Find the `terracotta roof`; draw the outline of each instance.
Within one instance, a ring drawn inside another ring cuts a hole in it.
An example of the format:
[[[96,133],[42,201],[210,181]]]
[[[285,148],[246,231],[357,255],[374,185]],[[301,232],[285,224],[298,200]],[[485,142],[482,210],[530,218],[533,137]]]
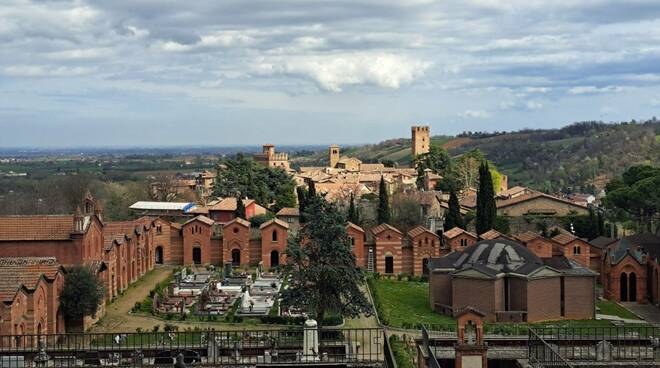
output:
[[[74,215],[49,215],[47,216],[8,216],[0,217],[0,241],[27,241],[50,240],[68,240],[74,231]]]
[[[537,233],[530,231],[528,231],[523,233],[517,234],[514,237],[520,241],[524,243],[528,242],[537,238],[541,237],[541,235]]]
[[[357,225],[350,222],[347,222],[347,227],[351,227],[359,231],[364,233],[364,229],[361,227]]]
[[[593,246],[600,249],[604,249],[605,248],[611,244],[615,243],[618,239],[601,236],[598,237],[588,242]]]
[[[476,235],[469,232],[463,229],[458,227],[455,227],[451,229],[445,232],[444,231],[444,236],[450,239],[454,238],[464,233],[468,234],[476,239],[477,237]]]
[[[233,197],[228,197],[221,200],[215,204],[207,207],[208,210],[219,211],[235,211],[237,208],[237,199]],[[246,208],[255,201],[251,199],[242,199],[243,203]]]
[[[499,238],[504,236],[503,234],[494,229],[492,229],[479,235],[479,238],[483,240],[490,240]]]
[[[279,216],[299,216],[300,214],[299,208],[285,207],[278,211],[276,215]]]
[[[48,280],[53,280],[62,269],[60,265],[54,257],[17,257],[15,258],[0,258],[0,301],[7,302],[11,302],[20,288],[25,288],[28,290],[32,290],[37,286],[39,281],[42,277]]]
[[[513,197],[506,199],[497,199],[496,202],[497,209],[502,208],[517,204],[523,202],[540,198],[544,198],[563,203],[571,205],[575,207],[587,208],[584,206],[580,205],[568,200],[549,195],[544,193],[538,192],[532,192],[527,194],[523,194]]]
[[[560,244],[565,245],[577,239],[579,239],[578,238],[572,235],[566,234],[558,234],[552,238],[552,240]]]
[[[504,197],[514,197],[518,195],[522,194],[526,192],[532,192],[532,190],[528,188],[520,186],[515,186],[513,187],[508,189],[504,191],[497,193],[497,196]]]
[[[360,167],[360,171],[364,172],[371,171],[380,171],[384,169],[384,164],[376,164],[363,163]]]
[[[406,234],[412,238],[416,237],[422,234],[427,233],[432,234],[432,235],[437,237],[437,235],[432,232],[424,227],[422,226],[418,226],[407,232],[409,233]]]
[[[382,224],[381,224],[371,229],[371,232],[375,235],[380,233],[388,229],[396,232],[399,234],[403,234],[398,229],[388,224],[384,224],[386,223]]]
[[[278,219],[272,219],[262,224],[259,228],[259,229],[263,229],[270,225],[274,223],[287,229],[289,228],[289,227],[288,223]]]
[[[183,225],[184,226],[190,223],[195,221],[199,221],[208,225],[212,226],[215,222],[215,221],[207,217],[202,215],[199,215],[185,222]]]
[[[227,226],[233,223],[237,223],[246,227],[250,227],[250,222],[244,219],[237,217],[223,225],[226,226]]]
[[[133,221],[118,221],[114,222],[110,222],[106,223],[103,229],[104,245],[107,251],[111,246],[113,241],[121,243],[127,238],[132,238],[136,230],[139,232],[141,226]]]

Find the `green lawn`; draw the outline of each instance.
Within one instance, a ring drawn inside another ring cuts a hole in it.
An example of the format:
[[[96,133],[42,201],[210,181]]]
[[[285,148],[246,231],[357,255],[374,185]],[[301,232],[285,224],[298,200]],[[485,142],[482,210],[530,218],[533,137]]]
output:
[[[369,286],[373,293],[380,320],[386,325],[394,327],[414,328],[420,324],[451,324],[456,323],[454,319],[450,317],[442,315],[433,311],[430,306],[428,294],[428,283],[418,282],[399,281],[382,279],[369,279]]]
[[[408,340],[401,340],[397,335],[393,335],[389,337],[389,341],[392,351],[395,360],[398,368],[414,368],[415,351],[410,345]]]
[[[617,316],[622,318],[633,319],[639,319],[637,316],[627,309],[620,305],[614,302],[606,300],[601,301],[597,301],[598,314],[612,315]]]

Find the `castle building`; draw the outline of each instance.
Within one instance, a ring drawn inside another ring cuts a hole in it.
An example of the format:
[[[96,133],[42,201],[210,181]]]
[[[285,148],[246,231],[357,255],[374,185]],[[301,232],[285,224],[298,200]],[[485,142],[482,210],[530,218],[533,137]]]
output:
[[[262,148],[262,153],[253,155],[253,159],[258,163],[264,166],[274,168],[281,168],[288,171],[290,168],[287,153],[276,153],[274,145],[270,144],[265,144]]]
[[[411,130],[412,134],[412,154],[413,158],[418,156],[429,152],[430,148],[430,126],[412,126]]]

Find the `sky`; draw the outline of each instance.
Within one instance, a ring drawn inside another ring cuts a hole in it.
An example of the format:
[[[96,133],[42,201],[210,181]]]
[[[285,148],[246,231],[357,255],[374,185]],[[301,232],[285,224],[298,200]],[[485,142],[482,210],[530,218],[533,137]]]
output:
[[[1,0],[0,5],[0,147],[135,146],[372,143],[391,138],[410,136],[410,125],[430,125],[433,134],[557,127],[584,120],[618,121],[660,116],[660,0],[550,0],[480,0],[440,1],[418,0],[261,1],[241,0],[177,1],[133,0],[91,1],[79,0]]]

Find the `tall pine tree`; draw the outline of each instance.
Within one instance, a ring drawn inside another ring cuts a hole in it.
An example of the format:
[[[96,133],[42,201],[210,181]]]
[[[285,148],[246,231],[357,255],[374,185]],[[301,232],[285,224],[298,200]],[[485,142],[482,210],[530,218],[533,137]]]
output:
[[[460,206],[458,198],[455,192],[451,190],[448,205],[448,211],[445,219],[444,226],[445,231],[449,230],[455,227],[465,228],[464,222],[462,217],[460,213]]]
[[[478,234],[482,234],[494,228],[496,223],[497,213],[492,179],[489,167],[487,162],[483,162],[479,168],[479,188],[477,194],[476,230]]]
[[[391,220],[391,214],[390,210],[389,197],[383,175],[381,178],[379,188],[379,204],[377,214],[378,224],[389,223]]]

